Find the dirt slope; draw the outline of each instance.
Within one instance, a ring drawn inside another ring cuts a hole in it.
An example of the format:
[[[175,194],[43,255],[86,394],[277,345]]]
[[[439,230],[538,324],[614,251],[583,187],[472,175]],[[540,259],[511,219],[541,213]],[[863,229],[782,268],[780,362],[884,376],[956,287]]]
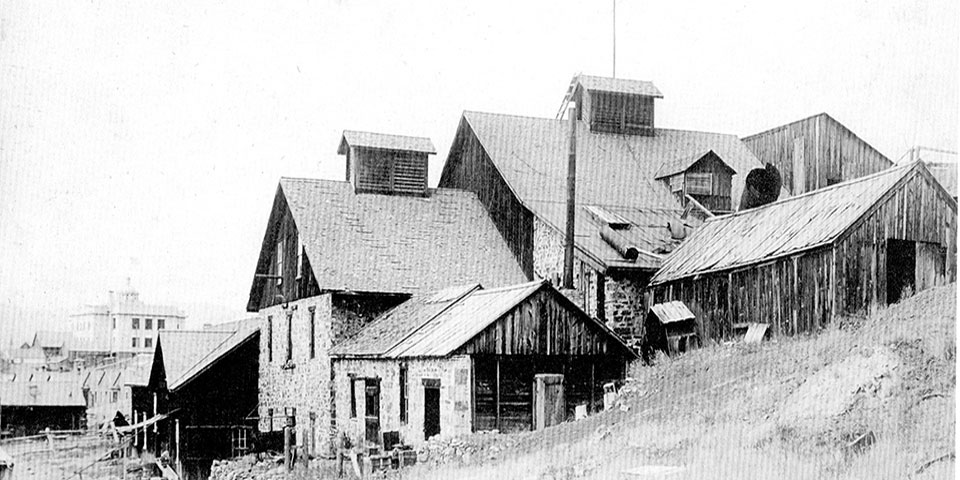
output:
[[[622,393],[619,409],[541,431],[517,435],[477,434],[433,445],[431,462],[402,472],[402,478],[593,479],[618,478],[623,470],[644,465],[678,465],[686,469],[682,478],[700,479],[757,478],[819,479],[954,478],[956,284],[929,290],[863,319],[840,322],[817,335],[785,339],[753,346],[737,344],[715,346],[674,359],[663,359],[654,367],[636,367]]]

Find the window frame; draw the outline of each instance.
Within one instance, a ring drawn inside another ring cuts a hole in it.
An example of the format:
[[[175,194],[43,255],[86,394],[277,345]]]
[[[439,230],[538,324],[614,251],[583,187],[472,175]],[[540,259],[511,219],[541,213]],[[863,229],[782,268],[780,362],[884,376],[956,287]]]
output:
[[[165,328],[165,319],[161,318],[158,318],[157,321],[157,330],[164,330]]]
[[[131,329],[134,330],[139,330],[140,328],[140,319],[138,318],[132,318],[131,321]]]
[[[144,321],[144,329],[147,330],[152,330],[153,328],[153,319],[151,318],[145,318]]]
[[[399,419],[401,424],[406,425],[408,422],[409,415],[408,408],[408,384],[409,378],[408,365],[405,363],[401,363],[399,369]]]
[[[687,172],[684,176],[684,186],[686,194],[694,195],[713,196],[716,190],[714,187],[715,181],[713,173],[695,172]],[[699,183],[697,182],[706,182],[704,183]]]
[[[315,306],[308,307],[309,317],[310,336],[309,341],[309,358],[312,359],[316,358],[316,344],[315,337],[316,331]]]

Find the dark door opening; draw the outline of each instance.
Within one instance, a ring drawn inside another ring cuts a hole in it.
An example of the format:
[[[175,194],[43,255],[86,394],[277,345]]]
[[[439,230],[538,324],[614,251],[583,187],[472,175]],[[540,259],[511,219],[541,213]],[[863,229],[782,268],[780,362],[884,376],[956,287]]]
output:
[[[916,246],[914,241],[887,239],[886,257],[887,300],[888,304],[896,303],[905,297],[904,293],[914,292],[915,288],[916,256]]]
[[[439,379],[423,379],[424,389],[424,440],[440,434],[440,383]]]
[[[365,437],[367,441],[380,444],[380,420],[379,416],[380,408],[380,388],[379,379],[365,379]]]

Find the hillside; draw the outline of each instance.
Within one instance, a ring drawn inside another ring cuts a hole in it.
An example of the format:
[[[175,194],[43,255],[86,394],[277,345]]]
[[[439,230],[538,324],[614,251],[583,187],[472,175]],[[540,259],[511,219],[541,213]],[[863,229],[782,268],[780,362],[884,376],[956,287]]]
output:
[[[814,336],[781,339],[757,345],[730,344],[711,347],[676,358],[663,358],[653,367],[635,366],[615,410],[541,431],[517,435],[478,434],[433,444],[426,464],[402,471],[403,478],[432,479],[462,478],[535,479],[616,479],[624,469],[645,465],[674,465],[686,467],[682,478],[701,479],[757,478],[817,479],[954,478],[956,284],[924,292],[863,319],[851,319]]]

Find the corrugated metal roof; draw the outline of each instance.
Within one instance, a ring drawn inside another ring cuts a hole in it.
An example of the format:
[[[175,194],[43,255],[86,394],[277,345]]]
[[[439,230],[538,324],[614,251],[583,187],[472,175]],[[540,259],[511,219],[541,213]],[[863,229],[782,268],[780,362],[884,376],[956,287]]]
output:
[[[731,269],[788,254],[822,246],[833,241],[849,227],[899,181],[915,171],[919,163],[902,167],[892,168],[879,173],[842,183],[745,211],[709,219],[695,231],[691,237],[664,259],[662,267],[651,280],[651,284],[657,284],[705,272]]]
[[[193,365],[176,378],[168,377],[168,390],[175,391],[185,385],[198,376],[209,369],[213,365],[248,341],[252,341],[258,337],[259,330],[259,326],[253,326],[248,323],[241,323],[239,329],[225,340],[206,354]]]
[[[654,136],[624,135],[591,132],[586,122],[578,122],[576,199],[578,204],[598,206],[636,222],[630,231],[645,242],[637,247],[654,252],[671,251],[677,243],[667,230],[667,219],[679,219],[684,209],[665,183],[654,179],[662,163],[712,150],[736,172],[732,184],[732,203],[735,208],[739,203],[746,175],[751,169],[763,167],[756,158],[735,135],[663,129],[656,129]],[[465,112],[458,136],[468,134],[463,129],[468,128],[474,133],[511,190],[522,204],[560,233],[565,223],[566,180],[569,121],[474,112]],[[626,261],[599,237],[602,225],[584,212],[578,212],[575,234],[578,250],[608,267],[656,269],[660,262],[641,256],[639,264]]]
[[[79,376],[73,381],[56,381],[0,382],[0,406],[25,406],[74,407],[82,407],[86,405],[81,389]]]
[[[356,194],[348,182],[324,180],[283,178],[280,183],[277,202],[285,196],[303,243],[320,290],[344,290],[364,292],[412,293],[432,291],[450,285],[477,283],[492,286],[512,284],[526,280],[522,270],[486,211],[472,192],[448,189],[433,189],[427,197]],[[250,305],[256,305],[260,294],[259,282],[253,281]],[[261,250],[260,269],[270,265],[268,252]]]
[[[340,144],[338,148],[338,154],[346,154],[349,146],[393,150],[397,150],[418,152],[430,154],[435,154],[436,150],[430,139],[425,137],[418,137],[346,130],[343,133]]]
[[[662,324],[666,324],[676,322],[694,319],[695,316],[682,301],[672,301],[654,305],[650,310],[655,314]]]
[[[587,90],[597,90],[628,94],[632,94],[650,96],[657,98],[663,98],[662,94],[656,86],[650,81],[633,80],[627,79],[585,75],[581,74],[574,78],[573,82],[577,82],[584,86]]]

